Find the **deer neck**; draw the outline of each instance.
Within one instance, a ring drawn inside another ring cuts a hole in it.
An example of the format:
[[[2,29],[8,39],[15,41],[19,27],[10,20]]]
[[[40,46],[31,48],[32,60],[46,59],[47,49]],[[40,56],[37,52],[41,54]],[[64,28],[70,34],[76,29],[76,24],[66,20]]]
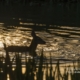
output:
[[[36,38],[33,38],[29,48],[30,52],[33,52],[34,53],[36,49],[38,44],[37,45],[37,41]]]

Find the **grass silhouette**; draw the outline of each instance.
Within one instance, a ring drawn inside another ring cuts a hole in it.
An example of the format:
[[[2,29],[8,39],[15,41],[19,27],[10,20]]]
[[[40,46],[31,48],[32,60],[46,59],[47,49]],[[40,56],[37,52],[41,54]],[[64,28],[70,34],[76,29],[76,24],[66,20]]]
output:
[[[71,70],[71,66],[64,66],[64,73],[62,76],[61,72],[60,67],[61,69],[60,63],[61,65],[60,60],[58,60],[55,67],[52,66],[56,64],[53,64],[52,58],[50,56],[50,60],[49,58],[50,62],[48,64],[46,60],[45,67],[43,66],[44,64],[43,62],[44,58],[43,54],[43,50],[42,49],[41,55],[39,59],[39,65],[35,60],[35,58],[32,59],[28,58],[26,59],[25,66],[26,70],[24,74],[22,74],[22,69],[21,56],[18,55],[20,54],[16,54],[16,56],[15,60],[16,66],[14,72],[12,69],[12,62],[10,61],[10,57],[8,53],[7,52],[7,50],[6,52],[7,54],[5,55],[7,55],[5,59],[4,57],[5,61],[5,63],[2,62],[2,58],[0,59],[0,80],[7,80],[7,74],[9,74],[9,76],[10,80],[35,80],[34,76],[35,77],[36,75],[36,80],[44,80],[43,76],[45,75],[45,80],[57,80],[55,79],[59,80],[63,79],[61,80],[69,80],[69,75],[71,78],[71,80],[79,80],[80,76],[80,73],[76,73],[78,72],[75,73],[75,70],[78,71],[80,71],[75,69],[77,68],[79,69],[80,67],[80,60],[75,61],[79,64],[76,66],[74,63],[76,62],[72,62],[73,64],[72,66],[73,70],[73,74],[72,72],[70,73],[67,71],[68,70],[66,69]],[[44,69],[46,69],[46,73],[44,75]],[[2,69],[3,71],[2,73],[1,71]],[[39,69],[38,70],[38,71],[35,70]],[[54,72],[53,70],[54,68]]]

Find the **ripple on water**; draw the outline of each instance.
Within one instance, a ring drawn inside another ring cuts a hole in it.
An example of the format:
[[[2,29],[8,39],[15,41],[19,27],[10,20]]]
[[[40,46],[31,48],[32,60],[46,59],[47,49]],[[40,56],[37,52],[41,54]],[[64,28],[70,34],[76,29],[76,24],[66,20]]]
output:
[[[64,48],[71,48],[69,49],[73,48],[73,45],[72,44],[64,44]]]
[[[79,43],[79,40],[75,39],[73,40],[67,40],[68,43]]]

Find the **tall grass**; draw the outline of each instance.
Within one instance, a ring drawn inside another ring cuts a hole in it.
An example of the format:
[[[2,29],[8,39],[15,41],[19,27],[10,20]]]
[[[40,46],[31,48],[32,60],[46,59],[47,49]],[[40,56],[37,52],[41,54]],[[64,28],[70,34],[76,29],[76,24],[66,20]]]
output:
[[[73,63],[73,72],[69,73],[67,70],[67,69],[70,70],[71,70],[71,66],[64,66],[64,73],[62,76],[60,68],[62,67],[60,66],[61,64],[59,59],[56,64],[53,64],[54,60],[53,62],[50,56],[49,62],[46,58],[46,63],[44,63],[44,59],[43,52],[42,50],[41,55],[39,59],[39,63],[34,59],[36,58],[30,59],[31,58],[26,59],[25,66],[26,70],[24,74],[22,74],[22,64],[20,56],[18,55],[15,56],[15,60],[16,66],[14,72],[12,69],[12,62],[10,61],[10,57],[6,51],[7,55],[5,59],[4,57],[5,63],[1,62],[4,60],[1,58],[0,59],[0,80],[7,80],[7,73],[8,74],[10,75],[8,76],[10,79],[11,80],[79,80],[80,78],[80,73],[78,71],[80,70],[80,60],[77,60],[77,65],[78,63],[77,67],[74,63],[75,62],[71,62]],[[44,71],[45,69],[45,73],[44,75]],[[55,66],[55,67],[52,66],[56,65]],[[77,72],[75,72],[76,70]],[[45,74],[45,78],[44,76]],[[36,79],[35,78],[36,76]]]

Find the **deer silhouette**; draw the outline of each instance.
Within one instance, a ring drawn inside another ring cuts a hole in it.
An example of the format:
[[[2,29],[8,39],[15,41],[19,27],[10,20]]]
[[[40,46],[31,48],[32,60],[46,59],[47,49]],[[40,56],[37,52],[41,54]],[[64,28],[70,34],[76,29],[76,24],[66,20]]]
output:
[[[31,35],[33,38],[31,43],[29,47],[27,46],[8,46],[8,48],[4,42],[4,49],[8,52],[30,52],[28,53],[32,56],[36,56],[36,52],[35,51],[37,47],[38,44],[45,44],[46,42],[39,37],[37,36],[36,35],[34,30],[32,30]]]

